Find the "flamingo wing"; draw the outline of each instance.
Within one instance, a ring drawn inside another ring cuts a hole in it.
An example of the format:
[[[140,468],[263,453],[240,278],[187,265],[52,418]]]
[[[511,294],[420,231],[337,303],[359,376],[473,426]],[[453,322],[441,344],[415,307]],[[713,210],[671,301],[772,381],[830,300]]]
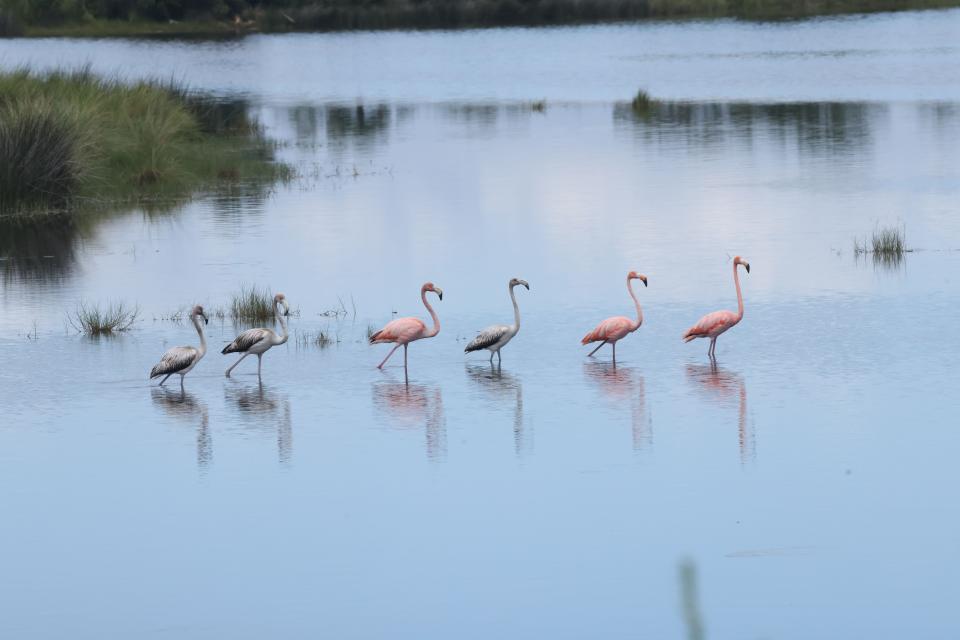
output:
[[[266,329],[260,328],[254,328],[242,332],[228,345],[220,353],[225,354],[236,352],[242,353],[247,351],[256,344],[267,338],[270,332]]]
[[[182,346],[180,347],[174,347],[166,351],[161,358],[160,362],[151,369],[150,374],[150,379],[163,375],[173,374],[185,369],[195,362],[200,352],[196,348],[189,346]]]
[[[371,335],[369,340],[371,344],[389,343],[396,342],[402,343],[409,342],[423,335],[426,329],[424,322],[414,317],[396,318],[390,322],[377,332]]]
[[[504,338],[510,331],[511,327],[506,325],[493,325],[481,331],[465,348],[465,353],[488,348],[496,344]]]
[[[628,333],[632,330],[633,323],[630,319],[623,316],[617,316],[606,319],[597,325],[595,329],[582,338],[581,344],[587,344],[593,342],[611,340],[618,340]]]
[[[686,343],[696,338],[707,337],[712,337],[718,335],[732,326],[737,323],[737,317],[733,312],[724,310],[725,311],[715,311],[704,316],[693,326],[686,331],[682,337]]]

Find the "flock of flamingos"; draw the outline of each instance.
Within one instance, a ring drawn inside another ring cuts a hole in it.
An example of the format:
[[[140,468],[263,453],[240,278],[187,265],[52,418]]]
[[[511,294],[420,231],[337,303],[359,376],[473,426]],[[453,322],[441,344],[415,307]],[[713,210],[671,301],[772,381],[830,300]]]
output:
[[[443,290],[429,281],[421,287],[421,299],[433,322],[432,328],[415,316],[394,319],[369,337],[370,344],[393,343],[393,347],[377,368],[381,369],[400,346],[404,347],[404,371],[407,372],[407,349],[411,342],[436,336],[440,330],[440,322],[436,312],[428,301],[426,294],[433,291],[442,302]],[[277,293],[274,297],[273,306],[276,319],[283,332],[279,334],[269,328],[255,328],[244,331],[222,350],[221,354],[240,353],[241,357],[225,371],[225,375],[229,377],[234,368],[251,353],[258,357],[258,378],[261,373],[263,354],[275,345],[284,344],[289,339],[286,318],[289,314],[289,306],[283,293]],[[739,323],[743,316],[744,307],[739,278],[738,266],[743,266],[749,274],[750,264],[738,255],[733,261],[733,273],[738,305],[738,311],[720,310],[706,314],[695,324],[684,332],[682,338],[686,342],[699,338],[710,338],[708,357],[714,362],[717,337]],[[206,354],[206,340],[202,326],[209,321],[201,305],[196,305],[191,312],[191,317],[200,339],[199,347],[187,346],[173,347],[164,353],[159,363],[151,369],[150,380],[162,376],[161,387],[171,375],[179,374],[183,385],[184,378]],[[635,279],[647,286],[647,276],[631,270],[627,275],[627,288],[636,308],[636,320],[622,315],[605,319],[582,338],[582,344],[599,343],[587,356],[592,356],[604,345],[611,344],[614,363],[616,359],[616,343],[640,327],[643,320],[642,308],[631,285]],[[514,278],[509,281],[509,291],[514,311],[513,325],[497,324],[483,330],[465,347],[465,352],[488,349],[491,363],[495,354],[501,360],[501,350],[518,334],[520,327],[520,314],[514,290],[516,286],[522,286],[529,290],[529,284],[523,280]]]

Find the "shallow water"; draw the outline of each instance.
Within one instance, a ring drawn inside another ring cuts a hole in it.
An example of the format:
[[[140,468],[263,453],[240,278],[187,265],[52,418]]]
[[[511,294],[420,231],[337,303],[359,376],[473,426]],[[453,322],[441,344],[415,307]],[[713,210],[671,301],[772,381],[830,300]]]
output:
[[[0,41],[3,64],[88,57],[95,69],[136,74],[175,68],[196,86],[249,100],[303,177],[266,195],[202,197],[170,213],[120,212],[76,225],[3,229],[0,400],[1,559],[4,637],[492,637],[683,637],[689,629],[682,604],[692,591],[708,637],[956,637],[952,609],[960,524],[954,504],[957,396],[953,329],[959,282],[960,107],[956,81],[960,11],[762,25],[726,22],[450,33],[265,36],[234,42]],[[161,319],[196,301],[214,309],[250,281],[282,289],[296,308],[290,343],[265,355],[262,386],[249,358],[229,380],[221,374],[234,359],[217,352],[241,328],[214,318],[208,328],[211,352],[180,388],[151,388],[145,375],[166,347],[197,342],[192,326]],[[366,331],[398,314],[425,316],[417,292],[426,279],[444,288],[439,337],[411,346],[409,384],[398,366],[375,370],[388,347],[365,345]],[[605,351],[587,360],[578,339],[603,317],[633,312],[623,281],[630,268],[646,273],[643,328],[619,345],[616,368]],[[717,368],[708,365],[705,343],[682,344],[680,333],[706,311],[736,306],[729,257],[748,257],[745,321],[719,340]],[[113,339],[89,340],[70,330],[65,317],[79,299],[137,301],[143,310],[136,330]],[[505,281],[516,275],[532,285],[518,292],[523,326],[498,369],[462,348],[478,328],[511,319]],[[892,267],[853,256],[852,245],[879,225],[902,224],[914,252]],[[642,85],[668,100],[638,117],[621,102]],[[327,349],[301,343],[322,329],[338,341]],[[687,559],[695,571],[695,586],[682,580]],[[526,103],[547,97],[542,114]]]

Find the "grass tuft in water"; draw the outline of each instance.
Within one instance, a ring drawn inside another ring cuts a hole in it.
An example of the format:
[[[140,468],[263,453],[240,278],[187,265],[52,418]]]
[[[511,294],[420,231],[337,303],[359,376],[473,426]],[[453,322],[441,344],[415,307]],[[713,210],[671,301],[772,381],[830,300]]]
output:
[[[68,321],[76,330],[91,336],[99,336],[108,335],[129,330],[135,322],[139,314],[139,308],[122,302],[106,304],[102,307],[98,304],[91,304],[81,301],[72,314],[68,315]]]
[[[272,320],[275,314],[273,303],[273,296],[267,288],[262,289],[253,285],[242,287],[240,291],[232,296],[230,307],[230,314],[234,319],[249,320],[260,322]]]
[[[854,238],[854,254],[858,257],[870,254],[875,266],[891,268],[900,266],[904,260],[905,254],[912,251],[905,246],[905,228],[901,226],[889,226],[887,227],[876,227],[868,243],[867,239]]]

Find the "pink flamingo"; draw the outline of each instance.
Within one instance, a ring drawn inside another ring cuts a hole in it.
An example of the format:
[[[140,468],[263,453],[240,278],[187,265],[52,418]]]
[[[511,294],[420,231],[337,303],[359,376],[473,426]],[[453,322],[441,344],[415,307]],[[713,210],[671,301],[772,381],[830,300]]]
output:
[[[598,324],[596,328],[581,339],[582,345],[598,341],[602,342],[587,356],[590,357],[605,344],[611,344],[613,349],[613,359],[615,363],[616,355],[615,346],[618,341],[639,328],[642,324],[643,318],[641,307],[632,288],[632,280],[636,279],[641,280],[647,287],[647,277],[632,271],[627,274],[627,285],[628,291],[635,304],[637,315],[636,322],[624,316],[610,317]]]
[[[432,329],[428,329],[425,323],[418,318],[412,317],[395,318],[380,330],[370,336],[369,340],[370,344],[395,343],[394,347],[377,367],[381,369],[400,345],[404,346],[404,369],[406,375],[407,367],[407,347],[409,343],[424,338],[436,337],[440,330],[440,323],[436,313],[427,300],[426,293],[431,291],[437,294],[442,302],[443,291],[430,282],[426,282],[421,288],[421,298],[433,321],[434,325]]]
[[[740,322],[744,313],[744,307],[737,267],[739,265],[743,265],[748,273],[750,272],[750,264],[737,255],[733,261],[733,273],[738,302],[738,312],[723,310],[712,312],[704,316],[692,327],[683,334],[684,343],[699,338],[710,338],[710,346],[708,350],[708,355],[711,359],[715,359],[715,350],[717,337]]]

